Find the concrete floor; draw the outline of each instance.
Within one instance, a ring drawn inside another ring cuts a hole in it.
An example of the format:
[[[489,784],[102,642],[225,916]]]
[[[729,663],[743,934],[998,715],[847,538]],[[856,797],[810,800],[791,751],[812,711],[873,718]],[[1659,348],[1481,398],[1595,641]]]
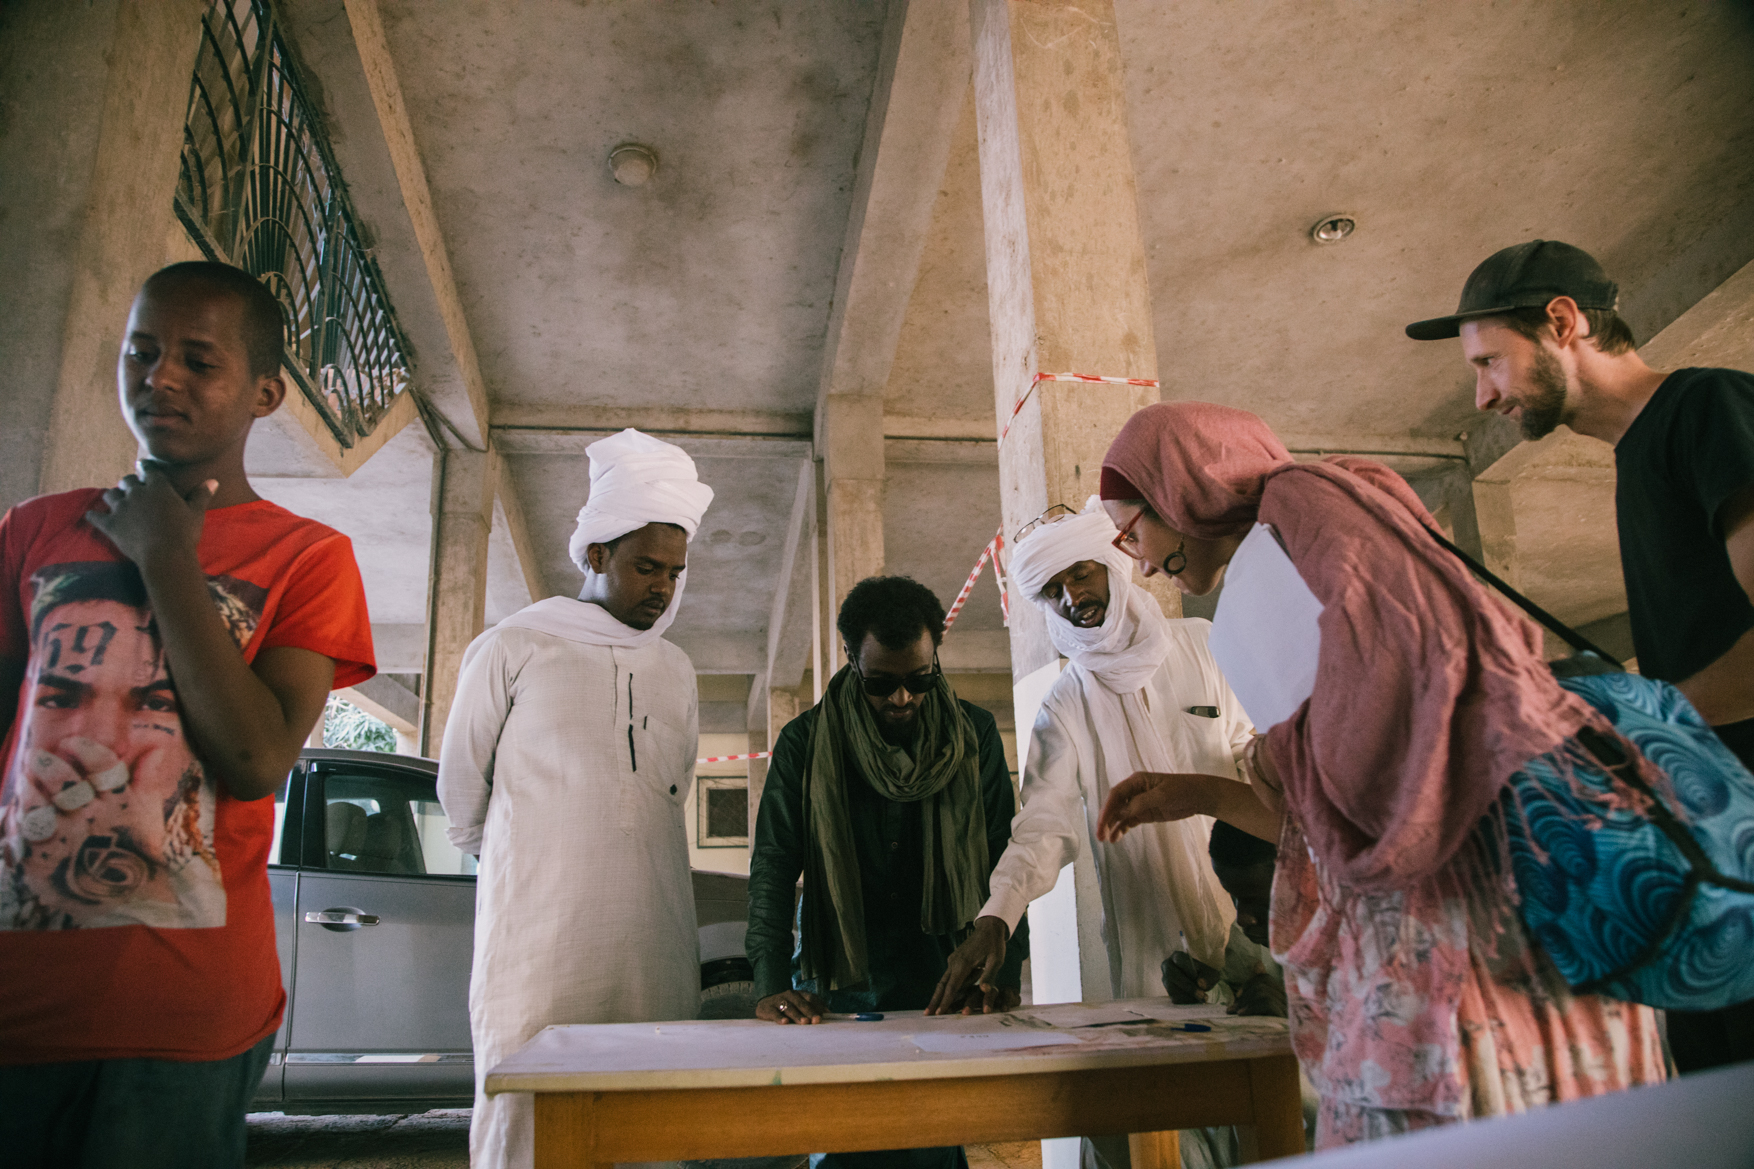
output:
[[[288,1116],[278,1113],[259,1113],[248,1116],[249,1137],[246,1166],[282,1169],[467,1169],[470,1109],[448,1109],[413,1115]],[[970,1169],[1041,1169],[1040,1143],[1032,1141],[967,1147]],[[741,1164],[737,1162],[699,1162],[695,1166],[719,1166]]]
[[[413,1115],[288,1116],[280,1113],[251,1114],[247,1119],[249,1131],[246,1166],[285,1169],[467,1169],[470,1109],[448,1109]]]

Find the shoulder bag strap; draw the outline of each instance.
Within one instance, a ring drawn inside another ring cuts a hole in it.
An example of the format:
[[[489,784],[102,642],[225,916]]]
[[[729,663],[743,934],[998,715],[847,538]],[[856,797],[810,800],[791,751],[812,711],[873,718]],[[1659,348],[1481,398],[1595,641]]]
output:
[[[1592,654],[1611,664],[1618,665],[1618,660],[1521,594],[1436,530],[1428,528],[1436,541],[1465,564],[1478,576],[1490,584],[1535,620],[1580,653]]]

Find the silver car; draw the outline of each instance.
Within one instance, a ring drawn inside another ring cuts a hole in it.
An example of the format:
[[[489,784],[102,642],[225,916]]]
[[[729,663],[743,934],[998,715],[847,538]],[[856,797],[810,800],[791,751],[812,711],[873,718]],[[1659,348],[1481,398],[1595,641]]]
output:
[[[276,833],[269,866],[279,954],[288,1004],[254,1108],[292,1112],[415,1111],[471,1104],[475,1081],[467,1005],[475,898],[475,858],[457,850],[446,838],[447,821],[436,795],[437,762],[420,758],[343,750],[307,749],[277,797]],[[750,1013],[751,972],[743,951],[747,878],[695,871],[693,881],[702,941],[703,1014],[725,1018]]]

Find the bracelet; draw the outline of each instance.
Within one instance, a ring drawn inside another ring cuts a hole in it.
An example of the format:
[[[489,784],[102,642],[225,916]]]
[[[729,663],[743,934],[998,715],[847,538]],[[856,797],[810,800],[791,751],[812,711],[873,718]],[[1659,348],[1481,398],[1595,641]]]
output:
[[[1272,783],[1266,776],[1264,770],[1257,761],[1256,757],[1264,741],[1264,736],[1257,735],[1251,739],[1244,752],[1243,761],[1251,782],[1258,782],[1276,795],[1282,795],[1282,786]]]

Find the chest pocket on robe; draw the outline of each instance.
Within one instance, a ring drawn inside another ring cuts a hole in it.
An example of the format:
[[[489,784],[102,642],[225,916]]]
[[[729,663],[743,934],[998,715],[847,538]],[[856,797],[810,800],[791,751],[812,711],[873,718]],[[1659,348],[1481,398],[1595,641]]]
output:
[[[685,803],[692,778],[693,759],[687,755],[690,748],[687,736],[681,729],[654,715],[642,714],[634,719],[632,736],[634,768],[624,793],[624,826],[630,827],[641,820],[642,816],[664,811],[675,814]]]
[[[1174,742],[1164,743],[1173,752],[1184,751],[1191,766],[1198,772],[1229,777],[1234,775],[1234,765],[1226,732],[1227,722],[1223,717],[1213,718],[1189,713],[1189,708],[1199,706],[1217,708],[1218,698],[1199,683],[1200,679],[1176,678],[1173,687],[1173,700],[1176,705],[1169,721],[1173,726]]]

